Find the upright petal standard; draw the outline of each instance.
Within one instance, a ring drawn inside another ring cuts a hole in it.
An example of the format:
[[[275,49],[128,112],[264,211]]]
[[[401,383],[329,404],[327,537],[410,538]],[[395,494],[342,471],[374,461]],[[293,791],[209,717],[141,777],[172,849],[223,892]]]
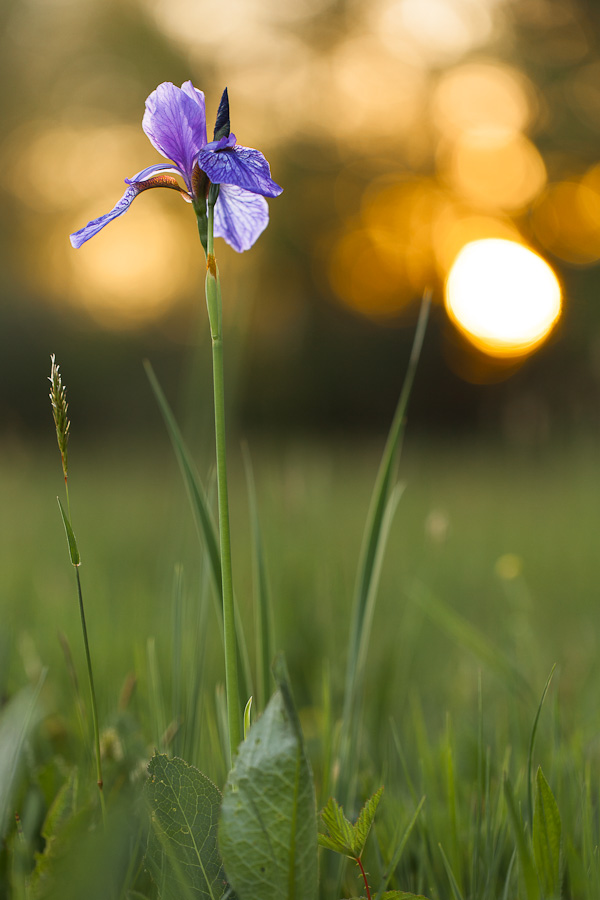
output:
[[[283,189],[271,179],[269,163],[260,151],[237,145],[235,135],[230,133],[228,93],[225,88],[219,107],[213,141],[207,141],[204,93],[187,81],[180,88],[169,82],[162,83],[147,97],[142,125],[143,130],[156,150],[170,162],[151,165],[125,181],[128,186],[124,194],[109,212],[93,220],[70,236],[72,247],[79,248],[110,222],[124,214],[138,194],[150,188],[164,187],[176,190],[193,206],[198,217],[206,219],[206,205],[210,184],[219,185],[219,192],[215,207],[215,237],[221,237],[238,252],[249,249],[266,227],[269,219],[268,206],[265,197],[277,197]],[[176,177],[184,181],[182,187]]]

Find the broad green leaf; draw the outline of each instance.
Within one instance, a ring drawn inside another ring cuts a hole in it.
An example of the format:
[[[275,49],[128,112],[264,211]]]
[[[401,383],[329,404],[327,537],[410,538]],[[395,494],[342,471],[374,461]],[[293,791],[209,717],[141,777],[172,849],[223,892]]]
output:
[[[538,768],[536,776],[536,788],[532,838],[534,855],[539,877],[546,895],[550,897],[559,897],[560,893],[561,820],[557,804],[550,787],[541,769]]]
[[[217,830],[221,794],[215,785],[197,769],[180,759],[157,754],[150,761],[148,768],[149,778],[145,788],[151,811],[152,824],[146,856],[147,866],[158,884],[161,897],[204,898],[219,900],[225,889],[225,878],[217,846]]]
[[[224,791],[219,828],[219,844],[227,877],[239,900],[317,900],[317,826],[315,796],[311,769],[305,754],[299,723],[286,679],[274,671],[280,688],[270,700],[261,718],[251,727],[247,740],[241,745]]]
[[[507,806],[508,816],[512,826],[516,844],[517,855],[519,863],[521,876],[525,889],[525,897],[529,900],[540,900],[540,892],[530,842],[526,833],[524,824],[517,805],[509,778],[505,774],[504,791]]]
[[[15,812],[12,806],[19,781],[23,746],[34,725],[38,698],[46,675],[46,670],[44,670],[35,689],[25,688],[14,696],[3,709],[0,718],[0,840],[4,838]]]
[[[73,566],[79,566],[81,562],[80,556],[75,536],[69,519],[58,496],[57,499],[67,539],[70,557]]]

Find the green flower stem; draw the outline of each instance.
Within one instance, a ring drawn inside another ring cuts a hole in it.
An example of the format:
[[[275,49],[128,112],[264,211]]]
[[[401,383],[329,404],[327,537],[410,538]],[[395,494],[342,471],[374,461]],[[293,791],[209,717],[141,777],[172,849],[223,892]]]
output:
[[[219,278],[214,253],[214,201],[209,194],[207,241],[207,270],[205,287],[212,342],[213,373],[218,503],[224,633],[226,689],[231,764],[241,740],[241,725],[242,717],[239,694],[232,570],[226,461],[224,379],[222,327],[222,305]]]

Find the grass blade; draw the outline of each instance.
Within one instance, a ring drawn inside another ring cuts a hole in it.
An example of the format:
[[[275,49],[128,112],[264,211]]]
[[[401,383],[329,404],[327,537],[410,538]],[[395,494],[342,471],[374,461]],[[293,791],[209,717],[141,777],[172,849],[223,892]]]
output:
[[[528,796],[529,822],[533,823],[534,812],[533,807],[533,754],[539,721],[542,709],[554,672],[556,668],[556,664],[554,664],[547,679],[537,710],[532,729],[529,745],[527,768],[528,786]]]
[[[513,690],[527,698],[531,698],[531,688],[523,675],[509,657],[504,654],[478,629],[456,612],[448,605],[432,594],[422,583],[415,581],[409,591],[410,598],[420,606],[435,623],[487,665],[489,669],[511,684]]]
[[[391,520],[399,499],[401,488],[394,492],[396,466],[405,426],[407,407],[423,343],[431,301],[431,292],[426,290],[422,303],[405,379],[378,471],[365,527],[359,561],[351,622],[343,710],[341,745],[342,762],[344,769],[359,726],[358,698],[360,691],[362,668],[367,652],[378,581]]]
[[[507,775],[505,775],[504,790],[508,813],[515,839],[517,855],[519,862],[521,876],[525,889],[526,900],[540,900],[540,891],[532,851],[521,815],[518,809],[510,781]]]
[[[145,361],[144,366],[165,423],[186,488],[199,534],[207,551],[213,583],[218,596],[221,597],[221,568],[216,526],[211,512],[206,493],[201,482],[196,468],[191,458],[171,409],[150,363]]]
[[[255,614],[256,652],[258,713],[264,709],[270,696],[272,687],[271,666],[273,655],[273,618],[261,530],[258,515],[258,507],[253,469],[248,447],[245,443],[242,448],[247,485],[253,555]]]
[[[452,868],[441,844],[439,844],[439,848],[442,858],[455,900],[464,900],[464,898],[452,869]]]
[[[150,363],[145,360],[144,367],[164,420],[187,491],[199,537],[206,550],[213,584],[219,602],[218,606],[219,622],[223,633],[222,592],[221,567],[216,525],[211,511],[206,492],[185,443],[172,411]],[[242,708],[249,695],[253,693],[251,673],[247,648],[236,605],[236,626],[238,661],[238,671],[240,675],[239,695]]]
[[[560,893],[561,822],[561,818],[558,807],[551,789],[541,769],[538,768],[536,778],[536,793],[535,812],[533,820],[532,839],[534,855],[538,871],[546,896],[551,897],[559,897]]]
[[[389,881],[400,861],[402,854],[419,816],[425,802],[425,797],[423,795],[395,850],[389,864],[383,874],[375,900],[381,900],[382,894],[386,891]]]

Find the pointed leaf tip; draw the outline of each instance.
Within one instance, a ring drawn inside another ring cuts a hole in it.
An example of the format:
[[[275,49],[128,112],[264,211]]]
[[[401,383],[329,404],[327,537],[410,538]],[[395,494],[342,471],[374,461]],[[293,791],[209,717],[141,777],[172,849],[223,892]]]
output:
[[[225,88],[222,95],[218,110],[214,131],[214,140],[216,141],[223,137],[228,137],[230,133],[230,119],[228,93],[227,87]]]
[[[58,496],[57,499],[67,539],[70,557],[73,566],[78,567],[81,562],[80,556],[75,536],[69,519]]]

